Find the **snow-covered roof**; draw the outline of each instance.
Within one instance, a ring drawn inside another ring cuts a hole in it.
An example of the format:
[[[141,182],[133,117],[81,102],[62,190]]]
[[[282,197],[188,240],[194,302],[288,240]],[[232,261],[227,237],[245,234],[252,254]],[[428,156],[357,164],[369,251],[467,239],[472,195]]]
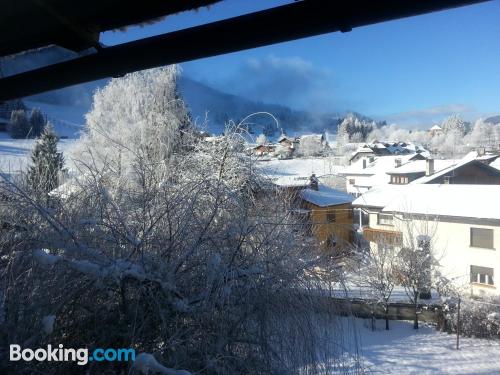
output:
[[[432,130],[442,130],[442,128],[438,125],[437,124],[433,126],[429,129]]]
[[[389,185],[372,189],[354,201],[353,205],[362,206],[383,207],[382,212],[397,212],[429,215],[494,219],[500,219],[500,200],[495,198],[500,194],[500,185],[494,185],[437,184],[421,184],[417,185]]]
[[[405,164],[387,171],[388,174],[406,174],[424,172],[426,171],[426,166],[427,160],[412,160]],[[435,159],[434,162],[434,171],[440,171],[456,164],[458,160],[446,159]]]
[[[374,187],[370,190],[354,200],[352,204],[356,206],[377,207],[382,208],[389,204],[392,199],[396,196],[400,194],[407,185],[398,185],[386,184],[388,185]]]
[[[307,134],[300,136],[300,141],[302,141],[306,139],[313,139],[317,141],[322,141],[324,138],[323,134]]]
[[[491,162],[498,159],[500,156],[500,155],[496,154],[487,153],[483,155],[477,157],[477,160],[485,161],[487,162]]]
[[[355,156],[356,154],[363,153],[371,153],[375,152],[371,148],[366,145],[359,147],[357,150],[351,153],[351,156]]]
[[[384,149],[387,147],[382,143],[379,142],[374,144],[371,146],[374,148],[382,149]]]
[[[296,140],[293,138],[289,137],[285,135],[281,135],[278,139],[277,143],[278,142],[279,143],[286,140],[287,141],[293,142]]]
[[[397,159],[401,159],[402,164],[407,163],[416,155],[414,154],[410,154],[408,155],[391,155],[376,157],[370,163],[369,159],[360,159],[353,163],[349,166],[343,169],[341,172],[342,175],[373,175],[379,173],[386,174],[387,171],[395,168],[396,162]],[[363,168],[363,162],[367,163],[366,164],[366,168]]]
[[[495,159],[493,162],[492,161],[489,165],[489,166],[494,168],[500,170],[500,158]]]
[[[309,186],[310,182],[310,176],[283,176],[276,178],[272,179],[272,182],[276,185],[282,187],[305,187]]]
[[[455,164],[451,166],[438,171],[433,174],[428,176],[424,176],[411,182],[410,184],[425,184],[439,177],[445,176],[454,170],[467,164],[475,161],[478,156],[478,152],[472,151],[466,155]]]
[[[313,173],[317,176],[321,176],[330,174],[334,174],[341,170],[343,167],[338,165],[334,165],[332,158],[320,157],[314,158],[300,158],[279,160],[275,159],[267,161],[260,161],[257,163],[257,167],[262,174],[270,178],[277,177],[286,176],[305,177],[309,178]]]
[[[328,187],[323,185],[319,185],[319,190],[305,189],[300,192],[301,198],[308,202],[321,207],[325,207],[342,204],[349,203],[355,200],[353,196],[344,192],[334,189]]]

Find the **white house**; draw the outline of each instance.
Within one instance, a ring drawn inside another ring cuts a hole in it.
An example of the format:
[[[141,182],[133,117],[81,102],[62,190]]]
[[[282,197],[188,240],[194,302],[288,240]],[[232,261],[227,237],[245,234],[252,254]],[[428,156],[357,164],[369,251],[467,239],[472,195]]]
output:
[[[387,184],[390,182],[390,177],[387,172],[406,164],[414,160],[420,160],[426,158],[420,154],[411,154],[407,155],[390,155],[377,157],[373,156],[362,158],[353,163],[338,173],[346,179],[346,191],[355,196],[359,196],[375,186]]]
[[[367,216],[363,221],[362,234],[375,250],[380,242],[394,246],[402,246],[422,235],[430,236],[432,249],[440,264],[442,274],[454,281],[455,284],[474,294],[482,294],[487,293],[500,294],[500,284],[496,279],[500,274],[500,198],[500,185],[432,184],[410,184],[408,185],[388,185],[371,190],[354,201],[352,206],[359,208],[359,213]]]

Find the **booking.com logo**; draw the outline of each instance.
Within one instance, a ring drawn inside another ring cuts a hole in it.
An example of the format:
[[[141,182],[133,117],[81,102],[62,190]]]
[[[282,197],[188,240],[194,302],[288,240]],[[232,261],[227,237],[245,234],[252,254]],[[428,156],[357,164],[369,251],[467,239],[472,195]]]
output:
[[[29,348],[21,349],[20,345],[15,344],[10,346],[10,361],[18,361],[23,360],[29,362],[34,360],[39,361],[70,362],[76,362],[76,364],[82,366],[92,361],[99,362],[130,361],[135,361],[136,354],[135,349],[129,348],[106,348],[108,349],[98,348],[94,349],[90,355],[89,350],[84,348],[75,349],[73,348],[65,348],[60,343],[57,348],[49,344],[46,348],[31,349]]]

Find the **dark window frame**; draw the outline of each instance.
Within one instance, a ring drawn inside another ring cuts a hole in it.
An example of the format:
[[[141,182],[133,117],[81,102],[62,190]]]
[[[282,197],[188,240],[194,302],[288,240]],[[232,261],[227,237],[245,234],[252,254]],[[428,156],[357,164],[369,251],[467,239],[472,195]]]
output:
[[[494,250],[494,233],[493,229],[488,228],[484,228],[470,227],[470,247],[486,249]],[[484,237],[487,232],[489,238],[484,239]],[[482,232],[482,234],[479,233]]]
[[[335,211],[328,211],[326,214],[326,219],[327,223],[332,223],[336,222],[336,215]]]

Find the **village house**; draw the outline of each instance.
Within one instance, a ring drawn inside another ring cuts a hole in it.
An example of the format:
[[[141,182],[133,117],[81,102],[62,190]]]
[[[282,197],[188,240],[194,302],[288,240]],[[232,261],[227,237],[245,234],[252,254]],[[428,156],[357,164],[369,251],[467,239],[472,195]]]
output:
[[[275,152],[276,148],[276,146],[272,144],[266,144],[262,145],[258,145],[254,147],[253,148],[253,154],[256,156],[264,156],[269,155]]]
[[[283,176],[272,181],[278,188],[282,199],[286,201],[289,207],[292,207],[292,212],[304,225],[308,233],[313,236],[321,243],[324,248],[337,252],[341,252],[346,249],[350,248],[354,241],[355,232],[353,228],[353,211],[351,203],[355,198],[351,195],[346,193],[320,184],[314,173],[310,177],[292,176]]]
[[[301,213],[307,215],[309,224],[310,231],[325,248],[335,253],[341,253],[351,248],[355,239],[355,233],[353,227],[353,211],[351,202],[355,199],[350,194],[322,185],[313,185],[300,191],[301,204],[300,205]]]
[[[391,155],[390,151],[382,144],[376,143],[378,144],[365,144],[361,146],[355,151],[352,154],[349,160],[350,165],[351,164],[355,163],[361,159],[369,157]]]
[[[442,128],[438,125],[437,124],[433,126],[428,130],[428,131],[431,136],[434,136],[443,134],[443,132]]]
[[[489,184],[500,185],[500,171],[484,162],[477,159],[478,155],[477,152],[471,152],[454,165],[436,172],[434,170],[434,163],[431,161],[428,165],[429,172],[424,176],[413,181],[412,184],[482,184],[486,185]]]
[[[283,134],[282,134],[278,140],[278,144],[282,146],[283,147],[290,149],[294,149],[298,141],[297,139],[289,137]]]
[[[451,167],[456,164],[455,160],[446,159],[442,160],[427,159],[423,160],[414,160],[403,165],[401,159],[396,158],[396,164],[394,168],[386,172],[389,176],[390,184],[408,184],[424,176],[430,176],[436,172]]]
[[[380,246],[390,246],[401,247],[424,238],[428,238],[433,253],[438,261],[441,273],[454,282],[457,287],[475,295],[479,295],[487,293],[500,294],[500,289],[495,277],[500,276],[500,201],[497,197],[500,193],[500,185],[432,184],[411,184],[407,185],[388,185],[373,189],[356,199],[353,203],[363,236],[374,252]]]
[[[386,172],[393,169],[398,168],[411,162],[417,160],[423,160],[426,158],[420,153],[405,155],[393,155],[377,157],[373,156],[360,159],[350,165],[339,172],[339,175],[345,178],[346,184],[346,191],[354,196],[358,196],[369,190],[374,186],[382,185],[390,183],[390,177]]]
[[[357,150],[352,153],[348,163],[353,164],[363,158],[370,157],[375,157],[393,155],[405,155],[409,154],[422,153],[426,157],[428,156],[428,152],[423,147],[416,145],[412,143],[398,142],[384,142],[374,141],[373,143],[367,144],[363,144],[357,148]]]

